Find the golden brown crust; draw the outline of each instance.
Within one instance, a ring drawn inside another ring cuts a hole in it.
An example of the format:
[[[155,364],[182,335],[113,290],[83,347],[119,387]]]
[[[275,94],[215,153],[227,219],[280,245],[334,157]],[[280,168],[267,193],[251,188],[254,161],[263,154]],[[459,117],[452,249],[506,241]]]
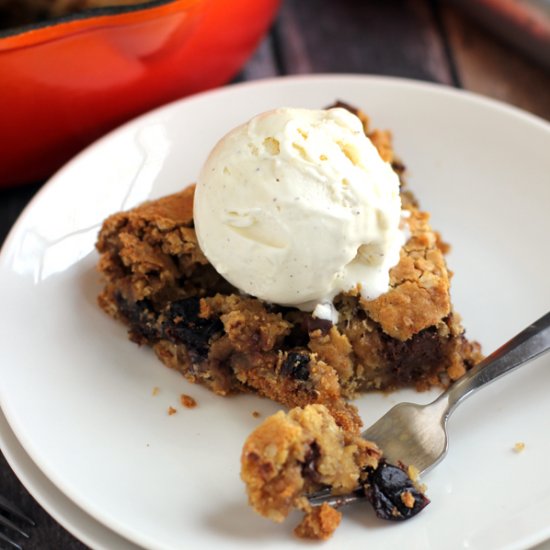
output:
[[[260,514],[277,522],[282,522],[295,504],[296,500],[303,490],[305,481],[301,473],[301,463],[305,461],[307,450],[307,445],[301,437],[302,430],[298,426],[284,420],[284,413],[280,411],[263,422],[261,426],[251,434],[244,445],[241,461],[241,477],[246,484],[250,503]]]
[[[326,363],[332,366],[337,373],[340,383],[344,383],[354,376],[353,353],[353,348],[349,340],[346,335],[342,333],[333,325],[328,332],[324,332],[318,329],[311,332],[308,348]]]
[[[99,234],[96,246],[101,255],[98,267],[107,284],[112,283],[129,298],[136,301],[151,297],[161,293],[167,294],[171,292],[177,294],[178,279],[183,275],[190,275],[200,266],[209,266],[208,262],[198,245],[193,225],[193,206],[194,186],[190,186],[182,191],[154,201],[149,201],[129,211],[117,213],[106,219]]]
[[[425,328],[435,325],[450,314],[451,308],[449,293],[449,279],[443,254],[437,245],[438,240],[428,224],[429,214],[409,209],[410,215],[408,220],[411,236],[401,251],[400,261],[390,272],[390,290],[375,300],[362,302],[363,306],[373,320],[379,323],[384,331],[391,336],[403,341],[407,340]]]
[[[295,535],[300,538],[316,540],[326,540],[331,537],[333,533],[339,525],[341,521],[342,515],[339,511],[325,503],[320,506],[311,508],[311,510],[305,514],[302,520],[294,530]]]

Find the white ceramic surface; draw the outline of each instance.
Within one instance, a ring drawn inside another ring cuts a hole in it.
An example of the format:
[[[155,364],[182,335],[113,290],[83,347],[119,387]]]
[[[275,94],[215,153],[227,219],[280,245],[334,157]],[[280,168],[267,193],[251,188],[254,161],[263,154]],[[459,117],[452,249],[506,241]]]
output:
[[[239,455],[243,439],[259,421],[250,414],[257,409],[264,417],[278,406],[250,395],[221,399],[161,366],[150,351],[127,341],[124,328],[105,316],[94,303],[99,288],[93,244],[101,221],[110,213],[181,188],[195,178],[209,148],[227,130],[260,111],[281,105],[321,107],[339,98],[364,108],[376,126],[393,129],[396,148],[410,168],[409,182],[425,208],[433,212],[433,223],[454,246],[448,262],[455,273],[452,296],[471,337],[478,338],[488,352],[546,311],[550,304],[550,264],[547,240],[550,233],[550,128],[539,119],[488,100],[436,86],[386,78],[323,76],[267,81],[231,87],[178,102],[129,123],[87,149],[53,177],[27,208],[7,240],[0,256],[1,313],[0,403],[10,425],[23,447],[49,480],[91,516],[121,535],[147,548],[172,549],[192,547],[249,548],[305,547],[290,536],[292,524],[274,525],[250,512],[239,477]],[[433,504],[416,519],[399,525],[380,523],[367,508],[352,508],[332,540],[322,548],[453,548],[524,548],[550,536],[550,478],[545,476],[550,445],[548,436],[550,360],[547,356],[502,380],[458,410],[451,421],[451,451],[444,463],[425,479]],[[367,425],[400,399],[428,401],[433,395],[403,391],[390,396],[366,395],[357,402]],[[200,407],[168,416],[167,407],[177,406],[180,393],[193,394]],[[525,441],[526,449],[521,455],[511,451],[515,441]]]
[[[139,550],[140,548],[115,533],[80,509],[55,486],[34,463],[23,449],[0,410],[0,448],[12,468],[20,480],[34,497],[48,512],[55,519],[81,541],[95,550]],[[33,536],[34,529],[28,529],[29,535]]]

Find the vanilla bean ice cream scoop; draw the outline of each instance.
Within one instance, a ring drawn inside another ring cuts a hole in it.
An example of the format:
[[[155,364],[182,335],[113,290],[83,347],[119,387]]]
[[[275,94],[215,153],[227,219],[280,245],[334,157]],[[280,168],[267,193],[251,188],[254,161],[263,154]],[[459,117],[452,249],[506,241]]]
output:
[[[361,121],[346,109],[315,110],[283,108],[261,114],[223,137],[210,154],[201,171],[195,194],[194,219],[199,245],[216,270],[228,281],[243,292],[270,302],[314,312],[314,316],[336,320],[332,302],[337,293],[358,288],[365,300],[374,299],[389,289],[389,269],[398,262],[405,235],[400,228],[401,208],[398,177],[388,163],[384,162],[364,132]]]

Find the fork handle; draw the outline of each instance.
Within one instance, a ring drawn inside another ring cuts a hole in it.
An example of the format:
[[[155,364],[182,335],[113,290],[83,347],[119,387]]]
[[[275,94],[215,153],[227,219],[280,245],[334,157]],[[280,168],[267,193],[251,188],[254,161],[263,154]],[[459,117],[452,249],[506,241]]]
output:
[[[436,401],[447,400],[446,417],[447,419],[461,402],[486,385],[542,354],[550,349],[550,311],[538,320],[530,325],[479,363],[441,395]]]

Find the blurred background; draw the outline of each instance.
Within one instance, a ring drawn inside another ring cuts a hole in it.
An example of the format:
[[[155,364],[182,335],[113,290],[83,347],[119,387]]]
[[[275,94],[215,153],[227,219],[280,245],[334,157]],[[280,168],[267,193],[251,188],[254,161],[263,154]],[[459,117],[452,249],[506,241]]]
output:
[[[293,74],[346,73],[389,75],[438,83],[475,92],[518,107],[550,121],[550,0],[159,0],[143,3],[127,0],[114,9],[104,0],[91,12],[82,11],[91,0],[19,0],[0,0],[0,125],[2,145],[0,149],[0,245],[23,208],[53,172],[78,151],[109,130],[148,109],[195,92],[229,83]],[[39,523],[25,549],[51,548],[76,549],[85,548],[45,513],[25,490],[0,454],[0,492],[19,504]]]
[[[326,72],[343,72],[390,75],[442,83],[480,93],[512,104],[550,120],[550,0],[342,0],[335,2],[328,0],[285,0],[282,4],[277,20],[270,34],[243,72],[244,79],[283,74]]]

